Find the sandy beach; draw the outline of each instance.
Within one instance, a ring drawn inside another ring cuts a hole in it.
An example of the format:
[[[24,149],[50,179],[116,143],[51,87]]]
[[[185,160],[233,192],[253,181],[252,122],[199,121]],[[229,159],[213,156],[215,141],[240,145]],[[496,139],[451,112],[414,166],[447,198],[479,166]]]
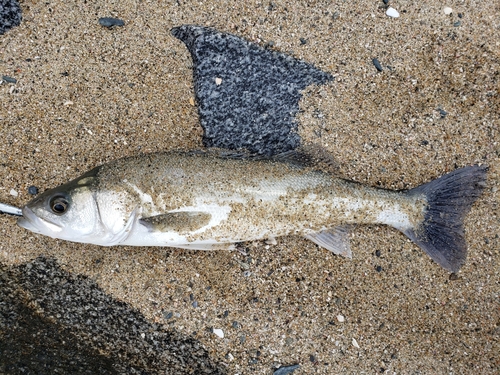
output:
[[[27,187],[36,186],[41,192],[74,178],[94,167],[120,157],[164,150],[202,148],[202,132],[194,99],[192,59],[184,44],[169,33],[173,27],[190,24],[212,27],[307,62],[336,78],[330,83],[305,89],[297,117],[299,134],[304,144],[320,145],[334,157],[339,177],[389,189],[410,189],[462,166],[488,164],[488,185],[466,218],[465,227],[469,257],[459,273],[451,276],[402,234],[385,226],[357,226],[350,236],[353,260],[337,256],[307,240],[294,237],[277,238],[277,245],[263,242],[245,243],[246,255],[234,250],[209,252],[147,247],[105,247],[67,242],[37,235],[18,227],[13,216],[0,215],[0,373],[54,373],[54,368],[71,373],[218,374],[272,374],[279,366],[301,365],[293,374],[498,374],[500,370],[500,95],[500,6],[493,0],[475,2],[389,1],[400,17],[388,17],[383,1],[169,2],[131,1],[22,1],[23,22],[0,37],[0,75],[15,78],[16,82],[0,84],[0,202],[20,207],[32,199]],[[126,25],[109,29],[98,24],[99,17],[117,17]],[[79,348],[70,367],[68,342]],[[372,61],[378,59],[382,72]],[[213,330],[223,330],[220,338]]]

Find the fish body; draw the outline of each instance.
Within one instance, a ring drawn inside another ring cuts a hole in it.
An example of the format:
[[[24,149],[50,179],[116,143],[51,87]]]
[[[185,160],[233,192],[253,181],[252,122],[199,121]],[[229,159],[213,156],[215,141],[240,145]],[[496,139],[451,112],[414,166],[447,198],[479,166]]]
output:
[[[462,217],[480,193],[486,174],[485,167],[469,167],[430,183],[432,192],[427,185],[408,191],[393,191],[369,187],[335,177],[331,174],[275,159],[261,160],[246,158],[222,157],[213,153],[198,153],[168,152],[141,155],[117,160],[103,165],[60,187],[47,191],[27,204],[23,209],[23,217],[18,220],[19,225],[35,232],[66,240],[100,245],[167,246],[202,250],[231,248],[234,243],[292,235],[303,236],[338,254],[350,256],[347,232],[350,224],[386,224],[398,229],[407,235],[445,268],[455,271],[464,261],[466,250],[461,223]],[[452,242],[432,229],[431,234],[436,237],[430,243],[426,233],[436,217],[432,193],[444,189],[449,196],[450,183],[460,189],[460,196],[438,197],[440,207],[443,199],[452,198],[456,213],[444,212],[450,218]],[[447,242],[453,248],[443,251],[433,248],[435,241]],[[456,219],[460,221],[459,229],[455,224]]]

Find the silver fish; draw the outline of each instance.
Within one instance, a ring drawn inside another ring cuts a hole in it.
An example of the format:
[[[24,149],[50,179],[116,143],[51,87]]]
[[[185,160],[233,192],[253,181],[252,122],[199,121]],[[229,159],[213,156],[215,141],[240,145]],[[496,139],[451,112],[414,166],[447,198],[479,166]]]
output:
[[[22,210],[23,216],[17,220],[20,226],[37,233],[64,240],[101,245],[164,246],[202,250],[231,248],[236,243],[292,235],[300,235],[337,254],[351,257],[348,239],[348,232],[350,224],[384,224],[392,226],[405,234],[439,264],[449,271],[457,272],[465,260],[467,251],[462,222],[464,217],[485,186],[487,167],[478,165],[458,169],[429,183],[407,191],[393,191],[369,187],[337,178],[330,174],[276,158],[264,160],[252,158],[225,157],[208,152],[167,152],[141,155],[117,160],[95,168],[76,179],[54,189],[48,190],[28,203]]]

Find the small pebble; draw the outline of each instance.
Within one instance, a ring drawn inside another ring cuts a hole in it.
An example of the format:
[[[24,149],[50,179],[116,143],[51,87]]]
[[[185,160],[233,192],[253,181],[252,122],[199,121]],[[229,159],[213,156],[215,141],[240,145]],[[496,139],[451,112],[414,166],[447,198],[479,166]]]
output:
[[[168,320],[172,318],[173,317],[173,313],[171,312],[165,312],[163,315],[164,319]]]
[[[195,300],[192,304],[193,307],[196,308],[198,307],[198,302],[196,301]]]
[[[375,255],[378,257],[382,256],[381,255],[381,251],[380,250],[376,250]]]
[[[453,25],[454,27],[458,27],[461,26],[461,21],[456,21]]]
[[[243,335],[239,337],[240,343],[243,344],[246,342],[246,337],[247,336]]]
[[[380,63],[377,58],[373,58],[372,61],[374,65],[379,72],[383,71],[383,69]]]
[[[354,337],[352,340],[352,345],[357,348],[359,349],[360,347],[358,343]]]
[[[17,79],[7,76],[3,75],[5,76],[2,76],[2,80],[7,83],[13,83],[13,84],[17,83]]]
[[[440,108],[439,111],[441,118],[447,117],[446,116],[448,113],[444,110]]]
[[[383,0],[384,4],[386,4],[386,6],[389,2],[389,0]]]
[[[393,8],[391,7],[389,7],[386,12],[386,15],[390,17],[397,18],[400,16],[399,12]]]
[[[449,15],[452,14],[453,11],[452,8],[448,7],[444,7],[443,10],[443,11],[445,15]]]
[[[384,269],[380,266],[376,266],[375,268],[377,272],[380,272]]]
[[[16,190],[12,189],[11,188],[10,193],[11,195],[15,197],[18,197],[18,192]]]
[[[119,19],[107,17],[103,17],[105,18],[99,18],[99,20],[98,21],[100,25],[105,27],[120,26],[124,26],[124,21]]]
[[[28,192],[30,195],[34,195],[38,194],[38,189],[37,187],[33,185],[28,187]]]
[[[458,16],[459,18],[463,18],[463,14],[462,13],[458,13]]]
[[[249,270],[250,267],[248,263],[243,262],[239,262],[239,264],[242,270]]]
[[[307,39],[301,38],[300,37],[300,41],[301,45],[303,45],[307,44]]]
[[[230,353],[227,353],[225,357],[230,361],[233,361],[234,360],[234,356]]]
[[[214,329],[216,328],[212,329],[212,332],[217,336],[221,338],[224,338],[224,333],[222,329]]]
[[[345,317],[344,316],[339,314],[340,315],[336,315],[338,316],[336,317],[338,321],[342,323],[343,322],[345,321]]]
[[[285,375],[290,374],[300,367],[297,363],[296,365],[287,366],[283,366],[278,369],[275,371],[274,371],[273,375]]]
[[[222,78],[218,77],[216,79],[215,77],[215,82],[217,86],[221,85],[222,81]]]

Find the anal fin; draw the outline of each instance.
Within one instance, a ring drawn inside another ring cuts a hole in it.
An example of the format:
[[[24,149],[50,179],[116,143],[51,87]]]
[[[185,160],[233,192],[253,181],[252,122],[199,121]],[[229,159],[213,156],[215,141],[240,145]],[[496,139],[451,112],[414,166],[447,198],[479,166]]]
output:
[[[326,230],[316,233],[306,235],[305,237],[320,246],[325,248],[330,251],[334,253],[348,258],[352,258],[352,255],[349,242],[349,237],[348,237],[350,226],[348,225],[342,225]]]

